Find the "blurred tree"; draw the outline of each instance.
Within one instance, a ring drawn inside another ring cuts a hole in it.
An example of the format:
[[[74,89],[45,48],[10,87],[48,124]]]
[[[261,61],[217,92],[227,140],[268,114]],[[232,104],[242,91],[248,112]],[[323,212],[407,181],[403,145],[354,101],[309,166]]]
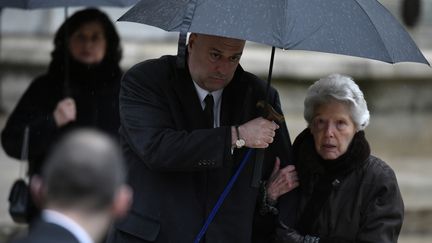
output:
[[[410,28],[414,28],[418,22],[420,18],[421,6],[421,0],[403,0],[402,3],[402,8],[401,12],[402,16],[402,19],[405,25]]]

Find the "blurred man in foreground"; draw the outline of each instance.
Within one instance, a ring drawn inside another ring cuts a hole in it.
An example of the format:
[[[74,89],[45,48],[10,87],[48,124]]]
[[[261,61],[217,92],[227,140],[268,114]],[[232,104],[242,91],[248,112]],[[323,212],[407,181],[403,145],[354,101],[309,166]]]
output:
[[[73,132],[64,137],[53,149],[47,160],[41,176],[32,179],[31,186],[32,192],[43,209],[41,216],[31,228],[28,236],[15,242],[24,243],[28,242],[37,243],[61,242],[66,243],[92,243],[102,241],[112,219],[123,215],[129,207],[131,199],[131,191],[125,184],[125,172],[122,155],[116,143],[107,136],[99,132],[87,129],[81,129]]]

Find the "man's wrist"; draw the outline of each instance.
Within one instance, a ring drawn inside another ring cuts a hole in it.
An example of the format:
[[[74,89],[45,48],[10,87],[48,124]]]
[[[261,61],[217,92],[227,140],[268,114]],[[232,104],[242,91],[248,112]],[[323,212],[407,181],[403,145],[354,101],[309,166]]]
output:
[[[236,138],[237,138],[235,142],[236,148],[243,148],[241,147],[245,146],[245,140],[240,136],[239,127],[240,126],[235,126]]]
[[[231,147],[234,148],[236,147],[236,139],[237,141],[235,126],[231,126]]]

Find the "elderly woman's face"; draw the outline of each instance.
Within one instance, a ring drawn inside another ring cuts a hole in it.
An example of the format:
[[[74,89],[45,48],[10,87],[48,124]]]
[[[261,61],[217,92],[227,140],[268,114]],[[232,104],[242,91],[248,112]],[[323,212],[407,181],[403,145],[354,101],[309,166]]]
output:
[[[95,21],[83,25],[78,29],[71,35],[70,40],[69,46],[71,54],[74,59],[85,64],[95,64],[100,63],[103,59],[105,55],[107,47],[106,37],[105,36],[103,27],[100,23]]]
[[[356,127],[351,118],[348,105],[344,103],[336,101],[331,101],[319,106],[315,111],[315,115],[311,125],[311,132],[314,138],[316,151],[324,160],[332,160],[336,159],[345,153],[356,131]]]

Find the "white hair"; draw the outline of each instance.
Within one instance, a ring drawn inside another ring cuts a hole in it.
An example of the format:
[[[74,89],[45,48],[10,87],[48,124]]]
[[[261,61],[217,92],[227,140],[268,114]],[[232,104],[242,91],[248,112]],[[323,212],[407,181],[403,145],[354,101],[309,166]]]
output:
[[[332,74],[327,77],[320,79],[313,84],[308,89],[304,103],[304,117],[309,126],[310,126],[315,115],[315,109],[320,105],[327,103],[332,100],[335,100],[345,102],[350,106],[351,117],[358,130],[364,130],[369,123],[370,115],[364,95],[357,84],[353,80],[351,77],[338,74]]]

